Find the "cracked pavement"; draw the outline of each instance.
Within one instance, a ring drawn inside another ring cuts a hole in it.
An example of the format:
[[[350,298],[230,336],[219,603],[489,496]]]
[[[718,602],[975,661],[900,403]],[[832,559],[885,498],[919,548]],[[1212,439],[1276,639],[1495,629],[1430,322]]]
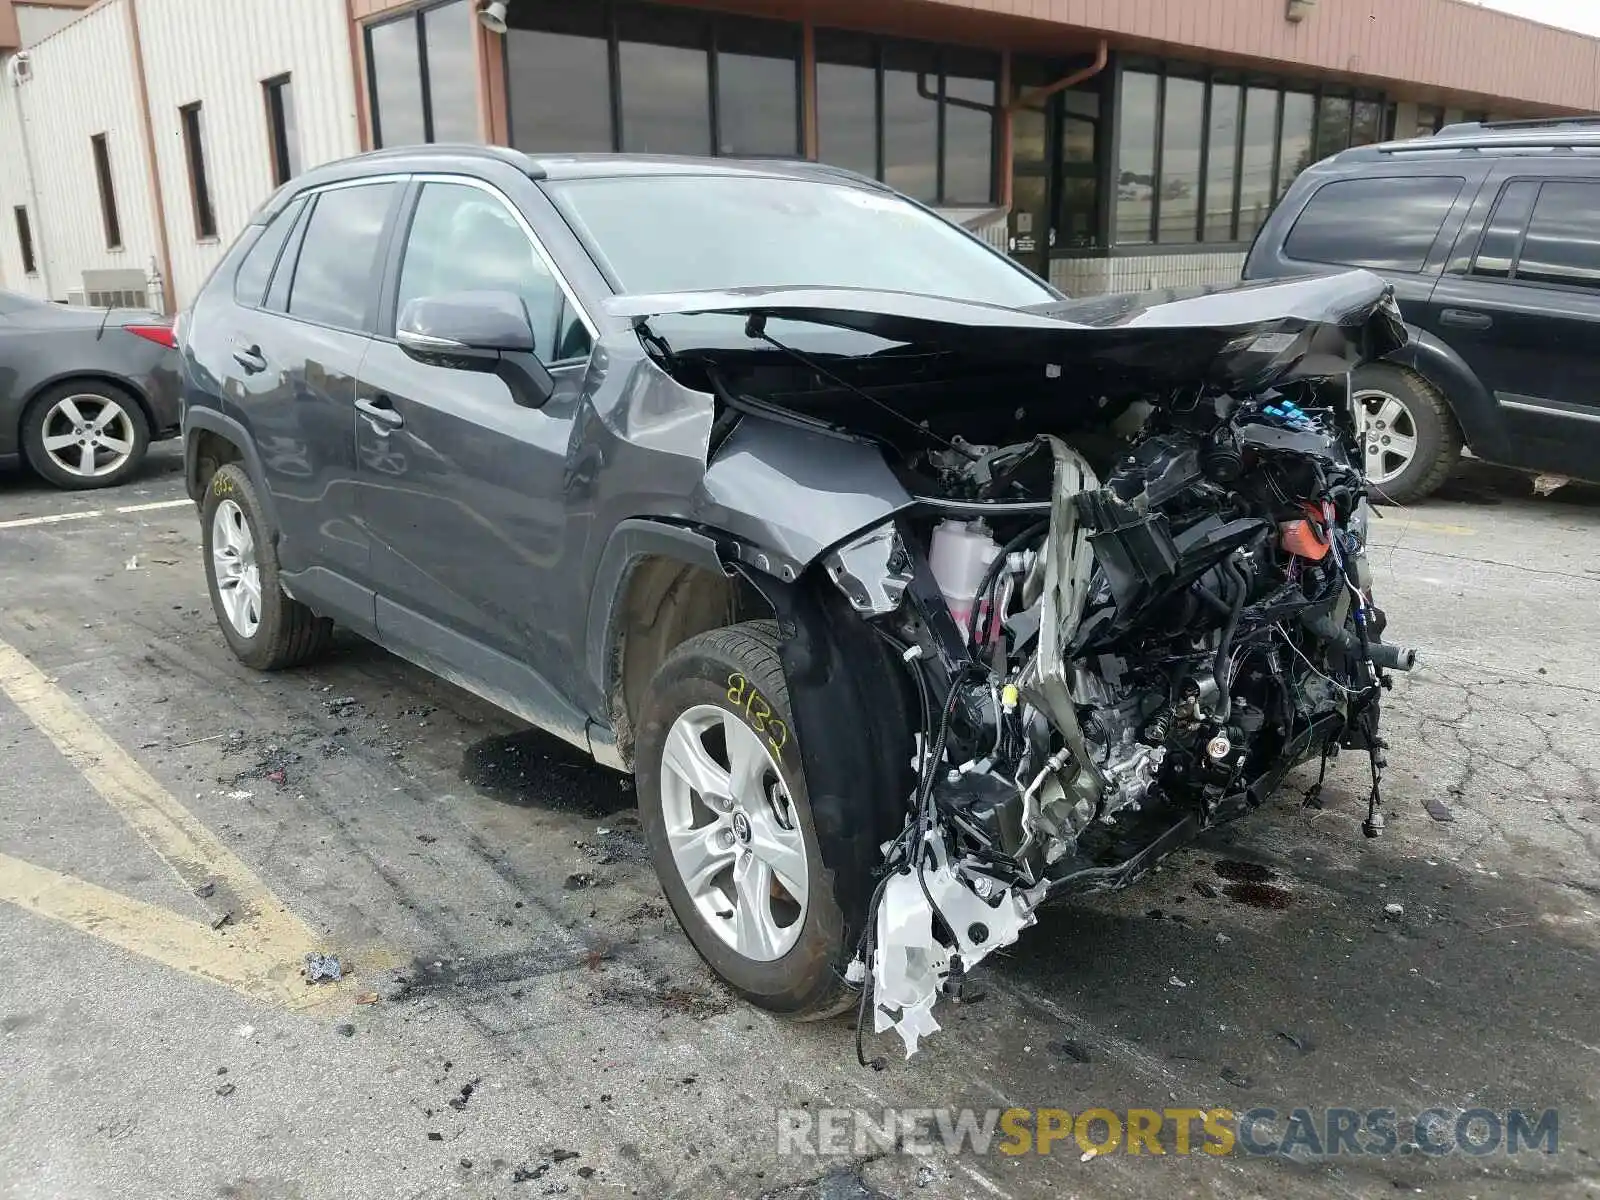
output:
[[[1385,838],[1362,839],[1367,764],[1349,755],[1332,762],[1321,810],[1301,806],[1305,769],[1261,812],[1180,852],[1131,891],[1050,908],[1020,942],[976,971],[983,998],[936,1011],[944,1027],[909,1064],[883,1038],[884,1072],[857,1067],[850,1019],[791,1026],[746,1007],[715,985],[670,918],[641,847],[629,784],[471,697],[353,639],[316,667],[264,678],[232,660],[210,616],[192,508],[140,508],[182,498],[178,455],[163,445],[136,481],[112,494],[58,494],[19,474],[0,477],[0,642],[13,646],[230,850],[356,977],[307,1010],[272,1004],[13,904],[0,905],[0,1196],[295,1198],[477,1196],[891,1197],[1200,1196],[1593,1196],[1600,1187],[1600,1022],[1595,1013],[1600,914],[1599,490],[1574,486],[1536,500],[1524,479],[1470,462],[1440,497],[1374,523],[1374,569],[1392,640],[1417,646],[1422,662],[1390,695]],[[1558,1108],[1559,1153],[1276,1159],[1051,1155],[778,1154],[776,1109],[846,1107],[877,1118],[886,1106],[1136,1107]],[[0,853],[198,921],[218,903],[181,883],[14,702],[0,696]],[[91,519],[14,524],[94,509]]]

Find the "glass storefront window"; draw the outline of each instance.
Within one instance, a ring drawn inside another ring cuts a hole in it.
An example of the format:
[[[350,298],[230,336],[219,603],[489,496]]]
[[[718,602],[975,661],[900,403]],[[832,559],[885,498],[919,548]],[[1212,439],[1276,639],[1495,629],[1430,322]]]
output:
[[[562,4],[544,4],[538,13],[541,28],[510,27],[505,40],[511,144],[526,153],[613,150],[611,99],[609,84],[609,51],[604,13],[598,9],[575,8]],[[512,13],[520,19],[531,11],[520,4]]]
[[[801,152],[799,121],[799,30],[793,26],[731,20],[720,21],[716,30],[716,55],[719,129],[716,152],[721,155],[754,155],[795,156]]]
[[[995,109],[998,91],[996,63],[986,55],[959,55],[953,51],[944,51],[943,203],[986,205],[993,193]]]
[[[1275,190],[1273,171],[1277,137],[1277,117],[1280,93],[1273,89],[1253,87],[1246,92],[1245,117],[1239,198],[1239,223],[1237,236],[1242,241],[1252,239],[1273,206]]]
[[[1200,184],[1200,166],[1203,125],[1205,85],[1202,81],[1173,77],[1167,80],[1162,129],[1161,177],[1157,241],[1166,244],[1197,241],[1197,220]]]
[[[865,39],[820,30],[816,35],[816,82],[819,156],[822,161],[874,177],[878,174],[878,119],[876,53],[873,44]]]
[[[706,155],[712,151],[707,30],[700,17],[671,11],[640,8],[617,12],[617,48],[621,101],[621,149],[627,152]]]
[[[407,17],[370,27],[367,34],[367,50],[371,87],[375,145],[380,146],[405,146],[427,141],[423,101],[421,56],[415,17]]]
[[[1205,211],[1202,227],[1202,241],[1230,242],[1234,237],[1235,183],[1237,176],[1240,108],[1242,93],[1238,84],[1213,84],[1207,131],[1207,162],[1205,194]]]
[[[882,80],[882,107],[884,182],[913,198],[930,202],[938,201],[938,68],[931,51],[918,47],[891,45],[884,48]]]
[[[475,142],[479,140],[478,106],[472,18],[467,0],[453,0],[369,27],[366,40],[375,145],[399,146],[432,142]]]
[[[1128,71],[1123,75],[1120,93],[1121,108],[1118,143],[1116,195],[1115,241],[1121,244],[1147,243],[1152,240],[1156,179],[1155,156],[1160,79],[1152,74]]]
[[[453,1],[422,13],[428,75],[432,142],[479,142],[477,99],[477,72],[472,38],[475,20],[465,0]]]
[[[1383,106],[1376,101],[1356,100],[1353,109],[1350,143],[1351,147],[1373,144],[1382,140]]]
[[[1350,99],[1342,97],[1324,96],[1320,101],[1316,125],[1316,140],[1315,161],[1319,161],[1348,148],[1350,142],[1352,107]]]
[[[1299,174],[1315,160],[1313,146],[1315,98],[1307,93],[1286,92],[1283,98],[1283,120],[1277,193],[1280,197]]]

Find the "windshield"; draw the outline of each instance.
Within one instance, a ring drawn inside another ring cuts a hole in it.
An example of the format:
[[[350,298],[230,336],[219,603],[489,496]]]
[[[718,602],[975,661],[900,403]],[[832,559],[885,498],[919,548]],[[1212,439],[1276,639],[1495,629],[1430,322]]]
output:
[[[849,185],[782,178],[701,176],[591,178],[550,183],[546,186],[599,263],[625,295],[717,290],[740,287],[833,286],[909,292],[1014,307],[1040,303],[1058,298],[1036,278],[938,218],[892,194]]]

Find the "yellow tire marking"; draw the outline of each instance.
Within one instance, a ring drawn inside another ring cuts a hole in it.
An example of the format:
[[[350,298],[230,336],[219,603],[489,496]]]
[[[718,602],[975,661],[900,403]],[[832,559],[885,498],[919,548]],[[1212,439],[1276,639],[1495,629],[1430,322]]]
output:
[[[214,910],[231,912],[224,931],[86,882],[0,854],[0,898],[172,966],[275,1003],[300,1006],[325,1002],[344,989],[308,988],[296,978],[303,956],[323,941],[276,897],[260,878],[20,652],[0,640],[0,689],[170,868],[189,892],[212,881]]]

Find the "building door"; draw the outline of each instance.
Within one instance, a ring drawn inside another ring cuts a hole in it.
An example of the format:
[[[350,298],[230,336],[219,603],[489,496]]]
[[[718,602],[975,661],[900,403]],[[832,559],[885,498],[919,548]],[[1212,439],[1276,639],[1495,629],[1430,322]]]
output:
[[[1043,278],[1048,278],[1048,255],[1053,233],[1051,216],[1053,195],[1051,154],[1053,102],[1046,100],[1042,108],[1024,107],[1012,115],[1012,205],[1009,217],[1009,246],[1012,257]]]
[[[1060,92],[1015,112],[1012,119],[1012,205],[1009,234],[1012,257],[1047,279],[1051,251],[1092,249],[1100,244],[1099,164],[1103,147],[1100,135],[1100,95],[1092,80],[1085,86]],[[1070,65],[1016,62],[1018,88],[1023,94],[1071,71]]]

